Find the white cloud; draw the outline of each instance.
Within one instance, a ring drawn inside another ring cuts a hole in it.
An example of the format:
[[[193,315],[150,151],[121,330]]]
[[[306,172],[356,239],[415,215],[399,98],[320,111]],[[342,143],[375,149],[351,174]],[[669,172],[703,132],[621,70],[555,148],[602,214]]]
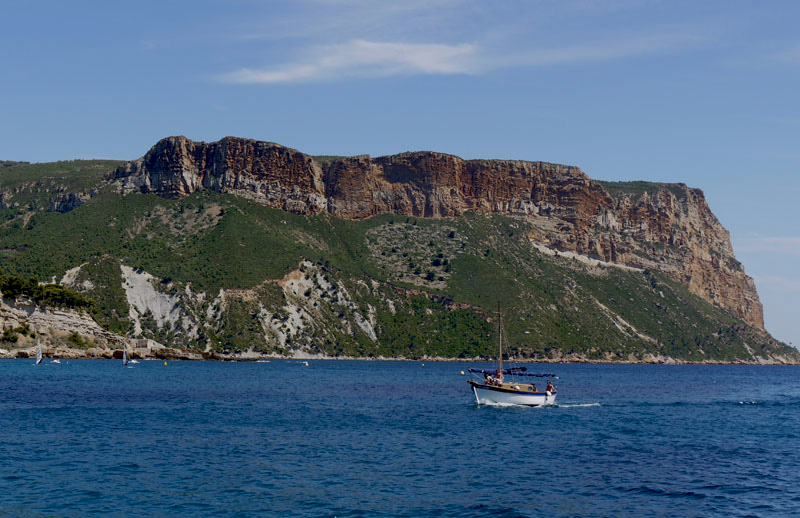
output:
[[[471,44],[448,45],[442,44],[420,44],[353,40],[343,44],[324,46],[315,48],[307,59],[297,63],[274,68],[258,70],[246,68],[219,77],[221,81],[235,83],[260,83],[265,84],[325,80],[356,77],[380,77],[400,75],[427,74],[463,74],[475,72],[474,55],[476,47]]]
[[[341,44],[314,47],[300,60],[286,65],[262,69],[244,68],[217,77],[222,82],[246,84],[264,84],[325,81],[358,77],[382,77],[404,75],[429,75],[478,74],[502,68],[543,66],[619,59],[675,50],[698,41],[697,37],[685,34],[673,34],[642,37],[555,48],[531,50],[524,52],[508,53],[501,49],[486,49],[472,43],[450,44],[427,44],[392,42],[380,42],[357,39]]]

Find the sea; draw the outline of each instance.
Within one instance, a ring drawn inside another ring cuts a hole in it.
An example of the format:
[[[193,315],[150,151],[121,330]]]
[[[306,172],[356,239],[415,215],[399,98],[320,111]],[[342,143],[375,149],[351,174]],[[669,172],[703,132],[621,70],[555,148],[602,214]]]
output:
[[[530,371],[557,374],[558,405],[546,408],[478,406],[467,383],[466,367],[494,368],[493,364],[459,362],[274,360],[268,363],[145,361],[124,369],[119,361],[71,360],[33,366],[33,359],[0,360],[0,517],[443,517],[800,517],[800,366],[528,364]]]

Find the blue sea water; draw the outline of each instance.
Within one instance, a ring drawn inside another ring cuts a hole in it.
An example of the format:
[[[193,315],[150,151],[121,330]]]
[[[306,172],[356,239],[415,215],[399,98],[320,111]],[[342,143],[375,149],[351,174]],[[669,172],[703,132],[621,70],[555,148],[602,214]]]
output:
[[[74,361],[33,366],[31,360],[0,360],[0,517],[163,516],[437,517],[800,516],[800,368],[784,366],[614,365],[566,364],[532,366],[559,374],[559,405],[551,408],[477,407],[459,363],[312,361],[273,361],[269,363],[147,362],[125,369],[116,361]]]

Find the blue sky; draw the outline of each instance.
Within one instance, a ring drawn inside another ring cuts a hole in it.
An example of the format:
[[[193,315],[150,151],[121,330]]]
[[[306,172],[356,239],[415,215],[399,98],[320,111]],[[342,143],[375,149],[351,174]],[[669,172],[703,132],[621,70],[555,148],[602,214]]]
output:
[[[388,154],[412,150],[435,150],[466,157],[540,160],[577,165],[595,179],[682,182],[703,189],[714,212],[731,233],[736,255],[755,279],[764,305],[767,328],[777,337],[800,347],[800,219],[796,206],[800,193],[800,2],[750,1],[562,0],[558,1],[414,0],[377,2],[364,0],[63,2],[27,1],[4,4],[0,46],[0,159],[43,161],[78,158],[136,159],[163,136],[178,135],[205,141],[233,135],[277,142],[311,154]]]

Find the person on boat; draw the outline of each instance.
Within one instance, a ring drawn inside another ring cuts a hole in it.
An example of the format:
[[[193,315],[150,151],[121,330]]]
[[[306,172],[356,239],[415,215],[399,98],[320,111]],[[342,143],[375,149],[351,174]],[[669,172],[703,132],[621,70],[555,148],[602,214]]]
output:
[[[556,389],[552,382],[553,381],[548,380],[547,384],[546,391],[552,393],[556,392]]]
[[[485,381],[487,385],[498,386],[502,383],[502,377],[497,376],[497,373],[493,374],[485,373]]]
[[[537,390],[535,384],[535,382],[532,382],[531,384],[531,388],[532,392],[536,392]]]

